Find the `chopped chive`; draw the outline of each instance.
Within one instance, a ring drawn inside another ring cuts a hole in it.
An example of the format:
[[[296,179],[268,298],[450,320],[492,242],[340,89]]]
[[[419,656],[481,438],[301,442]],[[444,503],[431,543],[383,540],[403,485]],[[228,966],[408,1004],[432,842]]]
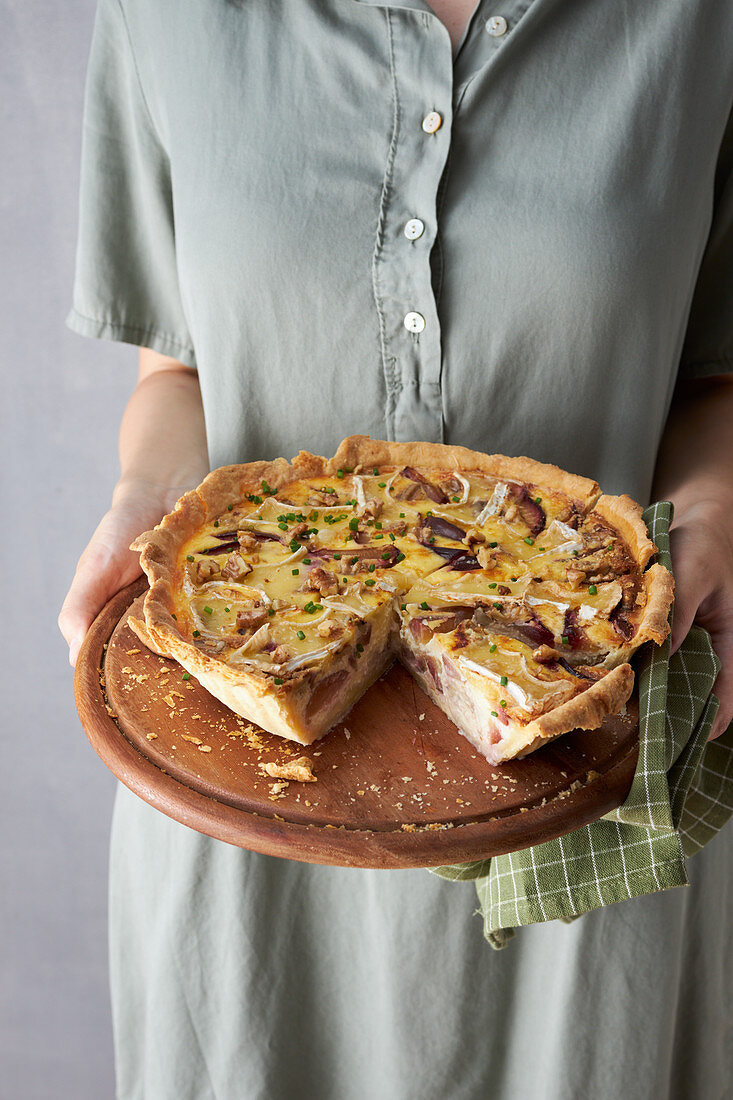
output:
[[[175,620],[177,620],[177,617],[175,613],[171,613],[171,617]]]
[[[506,708],[507,704],[505,700],[501,700],[500,699],[499,704],[502,708]]]
[[[342,479],[343,479],[344,475],[344,473],[343,469],[337,469],[336,474],[337,478]]]
[[[382,533],[381,533],[374,535],[375,540],[383,540],[384,536]]]
[[[497,647],[496,643],[492,643],[489,648],[489,652],[492,653],[496,651]]]
[[[363,644],[361,643],[357,643],[356,648],[357,652],[362,652],[364,648]]]
[[[458,496],[454,496],[453,495],[452,500],[454,503],[458,503],[460,501],[460,497]]]
[[[488,586],[491,589],[495,589],[497,586],[497,582],[490,582]]]
[[[498,712],[492,710],[491,712],[490,712],[493,717],[498,717]]]
[[[386,482],[380,481],[378,484],[378,486],[383,488],[386,487]]]
[[[370,587],[374,585],[376,581],[372,578],[364,580],[365,585],[370,586]]]
[[[400,512],[399,514],[400,518],[404,518],[405,517],[405,513],[404,512]]]
[[[340,552],[334,552],[333,556],[335,560],[340,560],[342,556]]]
[[[274,683],[277,685],[282,685],[283,683],[284,682],[282,678],[278,677],[274,678]]]
[[[515,582],[519,579],[515,576],[513,576],[509,579],[513,582]]]
[[[287,530],[287,523],[281,520],[278,524],[279,529],[283,530]]]
[[[208,606],[204,606],[203,611],[204,609],[204,612],[210,615],[214,612],[212,608]]]
[[[539,495],[538,497],[534,498],[536,504],[540,504],[542,499]]]
[[[572,556],[578,556],[578,551],[577,549],[573,549],[572,552]]]
[[[395,563],[400,563],[405,557],[404,553],[401,552],[400,551],[395,559]]]
[[[494,541],[488,543],[489,548],[495,548],[498,546],[498,542]]]
[[[368,570],[371,574],[375,571],[376,567],[377,566],[373,563],[368,566]]]
[[[351,531],[356,531],[358,528],[358,517],[352,517],[349,521],[348,526]]]
[[[374,524],[376,528],[381,530],[383,525],[381,521],[375,521],[375,524]]]
[[[421,602],[420,607],[425,610],[429,610],[430,609],[428,604],[426,601],[422,601],[424,602]]]
[[[230,613],[231,609],[229,607],[225,607],[224,609],[225,613]]]
[[[193,630],[192,632],[192,636],[195,637],[195,638],[200,636],[200,631],[196,630]]]
[[[311,564],[312,559],[308,557],[305,557],[302,559],[304,564]]]
[[[530,545],[534,545],[534,539],[528,536],[526,537],[525,537],[523,541],[527,544]]]
[[[407,605],[405,604],[407,603],[403,603],[399,605],[401,610],[405,610]]]
[[[230,513],[233,509],[233,504],[229,504],[228,506],[228,510]]]
[[[561,644],[564,645],[568,645],[569,643],[569,636],[565,635],[561,635]]]
[[[297,539],[293,538],[289,545],[290,550],[293,552],[297,551],[300,547],[300,543]]]
[[[492,604],[494,608],[499,610],[503,610],[503,606],[500,602],[496,602]]]
[[[351,564],[355,564],[357,563],[359,559],[355,556],[350,559]]]
[[[296,635],[300,640],[304,640],[305,639],[305,635],[304,631],[300,630],[296,631]]]
[[[597,585],[593,584],[589,586],[588,591],[590,595],[596,595],[598,590],[597,589]]]
[[[272,617],[275,613],[274,609],[270,608],[269,610],[268,608],[268,616]]]
[[[291,570],[291,575],[296,576],[300,575],[299,574],[299,568],[295,568]]]
[[[213,522],[213,526],[216,528],[220,527],[219,526],[219,522],[220,521],[216,520]]]
[[[375,467],[373,467],[373,475],[376,476],[378,475],[378,469],[375,465]]]
[[[184,681],[188,681],[191,677],[189,673],[185,672],[182,677],[183,682]]]
[[[504,675],[500,677],[500,685],[503,686],[507,686],[508,682],[508,677]]]
[[[390,556],[390,551],[386,551],[381,554],[381,559],[384,560],[389,560]]]
[[[391,532],[389,532],[389,537],[392,542],[393,542],[396,540],[396,536]]]
[[[187,554],[187,559],[189,562],[193,562],[194,560],[194,556],[190,554],[188,556]]]

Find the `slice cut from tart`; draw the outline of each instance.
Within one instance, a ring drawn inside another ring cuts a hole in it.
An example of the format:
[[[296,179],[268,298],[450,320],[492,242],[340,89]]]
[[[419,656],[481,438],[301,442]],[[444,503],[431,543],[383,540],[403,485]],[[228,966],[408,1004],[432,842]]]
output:
[[[618,712],[631,694],[634,676],[629,663],[608,671],[599,665],[570,664],[557,650],[547,644],[533,645],[517,634],[504,633],[500,624],[488,622],[481,608],[455,606],[427,612],[410,605],[402,614],[399,657],[424,689],[492,765],[530,752],[559,733],[576,728],[595,728],[606,715]]]
[[[622,706],[634,686],[628,658],[643,642],[664,640],[673,587],[670,573],[651,560],[655,551],[634,501],[603,495],[596,483],[530,459],[488,455],[438,444],[385,442],[351,435],[331,460],[302,451],[290,464],[285,459],[220,468],[179,501],[174,511],[133,543],[150,582],[143,623],[130,622],[145,644],[175,659],[236,713],[283,737],[308,745],[332,728],[396,656],[469,738],[492,761],[524,754],[545,740],[574,728],[593,728]]]

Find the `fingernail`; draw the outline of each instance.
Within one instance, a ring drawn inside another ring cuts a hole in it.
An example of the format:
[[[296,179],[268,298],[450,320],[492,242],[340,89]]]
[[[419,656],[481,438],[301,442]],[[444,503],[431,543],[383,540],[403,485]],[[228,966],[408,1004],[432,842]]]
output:
[[[69,662],[72,667],[75,667],[80,647],[80,641],[75,640],[70,643],[69,650]]]

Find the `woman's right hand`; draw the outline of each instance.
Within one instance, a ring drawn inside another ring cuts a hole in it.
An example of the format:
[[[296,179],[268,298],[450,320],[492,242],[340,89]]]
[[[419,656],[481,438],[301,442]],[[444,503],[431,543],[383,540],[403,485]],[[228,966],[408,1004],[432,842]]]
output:
[[[113,595],[141,574],[139,554],[129,549],[130,544],[140,533],[155,526],[174,504],[178,494],[162,492],[159,487],[144,485],[124,486],[120,484],[115,491],[112,507],[101,520],[79,560],[74,577],[58,617],[58,625],[69,646],[69,662],[75,666],[79,649],[91,623],[104,605]]]

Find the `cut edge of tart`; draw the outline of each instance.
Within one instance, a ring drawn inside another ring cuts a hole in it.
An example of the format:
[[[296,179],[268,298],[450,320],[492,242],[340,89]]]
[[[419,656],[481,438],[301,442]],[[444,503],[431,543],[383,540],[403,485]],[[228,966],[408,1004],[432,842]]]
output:
[[[628,497],[603,494],[596,482],[524,456],[487,455],[461,447],[421,442],[393,443],[361,435],[346,437],[330,459],[301,450],[290,463],[283,458],[222,467],[211,472],[197,489],[186,493],[158,526],[133,541],[150,585],[144,601],[144,623],[134,618],[129,623],[145,646],[174,659],[234,712],[275,734],[310,745],[336,724],[397,656],[471,743],[493,763],[519,756],[574,728],[596,729],[607,715],[618,712],[634,690],[630,656],[647,640],[659,644],[667,637],[674,584],[670,571],[651,560],[656,551],[643,520],[641,507]],[[484,653],[482,666],[456,650],[448,633],[430,643],[442,659],[439,681],[422,660],[430,646],[420,642],[405,626],[414,611],[401,602],[414,583],[440,574],[456,583],[475,577],[479,594],[470,597],[475,632],[485,628],[497,587],[516,621],[490,623],[493,633],[512,635],[525,680],[523,708],[498,698],[490,661]],[[545,650],[557,654],[533,666],[535,651],[515,636],[535,629],[526,614],[526,588],[538,581],[540,553],[559,554],[563,546],[533,547],[558,501],[567,505],[556,528],[591,546],[569,599],[585,604],[586,619],[612,639],[606,653],[567,612],[553,633],[533,613],[554,603],[547,592],[557,580],[535,586],[531,622],[540,624]],[[604,583],[616,584],[619,604],[606,620],[592,598]],[[587,585],[592,569],[610,568],[608,561],[626,562],[627,574]],[[552,684],[557,679],[556,704],[532,702],[532,684]],[[244,590],[263,597],[222,625]],[[516,591],[491,579],[514,564]],[[501,519],[507,529],[506,546],[486,540]],[[470,501],[472,482],[488,485],[487,500]],[[269,651],[256,660],[248,646],[266,636]],[[355,496],[342,501],[335,487],[349,485]],[[288,500],[288,485],[302,494],[303,501]],[[327,526],[307,528],[310,516]]]

